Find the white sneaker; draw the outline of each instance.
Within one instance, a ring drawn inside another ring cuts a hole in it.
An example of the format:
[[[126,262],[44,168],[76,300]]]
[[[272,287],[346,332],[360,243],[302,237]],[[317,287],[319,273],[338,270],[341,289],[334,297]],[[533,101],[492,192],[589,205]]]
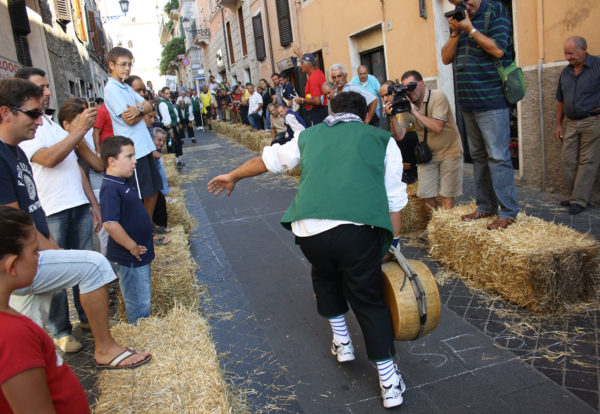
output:
[[[332,342],[331,351],[332,355],[337,357],[338,362],[344,362],[351,361],[355,359],[354,352],[354,348],[350,340],[347,343],[337,344],[333,340]]]
[[[398,370],[396,371],[399,381],[397,385],[391,385],[387,388],[380,384],[381,389],[381,393],[383,401],[383,407],[388,408],[395,407],[401,405],[403,402],[403,398],[402,394],[406,391],[406,387],[402,377]]]

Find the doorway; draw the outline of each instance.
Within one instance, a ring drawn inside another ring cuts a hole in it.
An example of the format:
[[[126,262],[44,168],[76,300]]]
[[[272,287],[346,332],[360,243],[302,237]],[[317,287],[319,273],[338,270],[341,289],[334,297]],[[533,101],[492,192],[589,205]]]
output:
[[[383,47],[382,46],[360,53],[360,58],[361,64],[367,67],[368,73],[376,77],[379,82],[383,83],[387,78],[385,60],[385,56]]]

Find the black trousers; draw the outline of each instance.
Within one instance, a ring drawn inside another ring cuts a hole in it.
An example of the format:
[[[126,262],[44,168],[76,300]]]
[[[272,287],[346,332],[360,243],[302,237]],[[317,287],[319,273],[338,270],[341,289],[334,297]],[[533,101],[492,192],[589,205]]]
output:
[[[297,237],[297,241],[303,253],[312,265],[312,281],[317,303],[317,310],[323,317],[330,318],[346,313],[350,305],[361,327],[369,359],[377,361],[391,358],[395,353],[393,338],[393,328],[390,311],[383,298],[382,291],[381,248],[380,230],[367,226],[349,224],[339,226],[311,237]]]
[[[180,157],[183,153],[182,146],[183,148],[183,127],[181,130],[177,127],[173,127],[172,130],[174,131],[173,146],[173,150],[176,156],[176,157]]]
[[[306,114],[306,122],[308,127],[321,123],[328,115],[328,110],[327,106],[320,106],[307,111]]]
[[[201,124],[201,115],[200,111],[193,111],[194,119],[194,123],[196,127],[199,127]]]
[[[156,225],[161,226],[167,227],[168,217],[167,212],[167,208],[165,196],[159,190],[157,200],[153,215],[153,221]]]

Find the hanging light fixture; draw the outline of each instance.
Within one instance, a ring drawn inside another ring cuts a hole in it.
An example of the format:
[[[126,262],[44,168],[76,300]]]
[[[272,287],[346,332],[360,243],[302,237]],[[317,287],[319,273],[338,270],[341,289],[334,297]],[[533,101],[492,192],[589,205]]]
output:
[[[119,0],[119,4],[122,11],[125,15],[129,10],[129,1],[127,0]]]

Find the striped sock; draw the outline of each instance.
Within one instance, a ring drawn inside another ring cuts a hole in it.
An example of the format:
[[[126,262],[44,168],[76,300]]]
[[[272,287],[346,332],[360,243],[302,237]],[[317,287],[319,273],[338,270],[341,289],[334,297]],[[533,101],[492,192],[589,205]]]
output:
[[[383,386],[387,388],[393,385],[397,385],[398,381],[398,376],[396,372],[396,367],[394,364],[392,359],[387,359],[387,360],[376,363],[379,375],[380,381]]]
[[[333,337],[334,341],[337,345],[344,343],[349,343],[350,339],[349,333],[347,328],[344,315],[341,315],[336,317],[328,319],[333,333]]]

